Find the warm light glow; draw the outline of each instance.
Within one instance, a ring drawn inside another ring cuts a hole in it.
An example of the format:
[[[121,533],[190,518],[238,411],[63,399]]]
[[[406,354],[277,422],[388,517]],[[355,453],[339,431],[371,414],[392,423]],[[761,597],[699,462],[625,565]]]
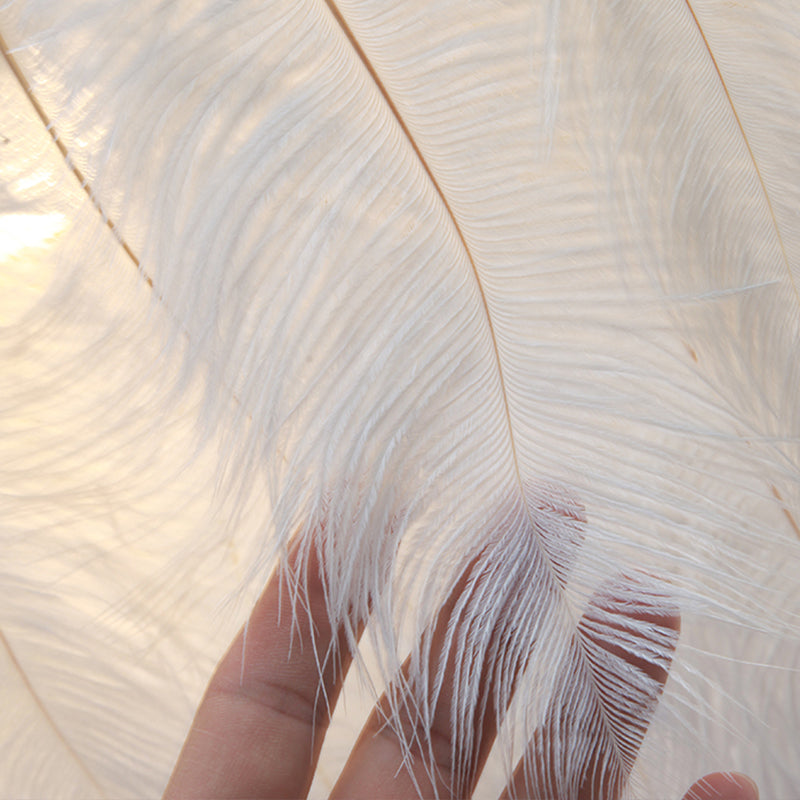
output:
[[[46,214],[36,214],[14,213],[0,216],[0,261],[18,253],[25,248],[41,246],[64,229],[66,221],[65,216],[60,213],[55,212]]]
[[[42,248],[67,227],[67,219],[63,213],[54,212],[46,214],[16,213],[0,215],[0,324],[7,325],[20,317],[26,308],[36,301],[52,278],[54,264],[39,258],[24,258],[24,250],[31,248]]]

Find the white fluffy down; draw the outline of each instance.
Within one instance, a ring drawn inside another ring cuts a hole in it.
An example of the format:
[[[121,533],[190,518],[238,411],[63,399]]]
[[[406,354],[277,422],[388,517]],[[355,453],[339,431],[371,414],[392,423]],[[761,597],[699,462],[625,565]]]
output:
[[[10,0],[0,8],[0,584],[0,796],[151,797],[162,791],[209,673],[292,536],[320,530],[333,617],[353,608],[372,613],[361,656],[331,730],[312,795],[325,795],[365,707],[395,672],[468,562],[480,557],[490,574],[466,609],[475,636],[452,637],[463,668],[459,718],[473,714],[478,665],[487,655],[502,666],[493,703],[506,706],[511,668],[527,664],[478,795],[492,797],[547,711],[568,696],[578,719],[594,719],[620,686],[598,685],[576,624],[589,597],[623,571],[647,574],[646,600],[681,609],[682,631],[671,675],[627,789],[634,798],[675,797],[704,771],[730,767],[753,775],[766,797],[789,798],[800,784],[800,410],[800,6],[793,0],[506,0],[329,0]],[[673,644],[645,634],[641,657],[658,662]],[[547,777],[569,797],[570,752]],[[498,626],[507,633],[498,653],[479,634]],[[625,759],[626,738],[610,723],[613,752]],[[625,679],[644,691],[643,673]]]

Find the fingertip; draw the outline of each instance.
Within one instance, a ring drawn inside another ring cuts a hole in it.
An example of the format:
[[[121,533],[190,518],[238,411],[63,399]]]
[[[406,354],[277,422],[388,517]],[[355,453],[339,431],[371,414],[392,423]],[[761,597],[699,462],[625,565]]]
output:
[[[551,564],[561,584],[566,585],[585,540],[587,520],[584,506],[570,491],[567,487],[547,482],[526,483],[525,489],[526,501],[536,529],[538,540],[544,548]]]
[[[611,605],[628,617],[643,622],[651,623],[679,634],[681,627],[680,607],[672,589],[665,581],[646,571],[638,569],[621,573],[602,588],[601,593],[610,598]]]
[[[665,685],[680,633],[681,621],[679,606],[669,587],[646,572],[634,571],[619,574],[605,583],[595,592],[578,626],[579,632],[601,651],[606,670],[616,673],[619,669],[613,665],[617,657],[627,664],[636,668],[654,682],[645,694],[655,700]]]
[[[707,775],[692,785],[682,800],[759,800],[759,791],[755,782],[749,776],[739,773],[720,772]]]

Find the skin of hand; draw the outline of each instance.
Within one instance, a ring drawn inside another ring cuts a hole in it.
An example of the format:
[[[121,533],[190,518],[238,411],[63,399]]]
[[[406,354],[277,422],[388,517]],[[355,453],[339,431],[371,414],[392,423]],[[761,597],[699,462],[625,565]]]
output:
[[[314,552],[297,568],[297,550],[289,558],[289,569],[305,569],[307,602],[296,607],[293,627],[281,618],[281,593],[286,590],[286,566],[272,575],[249,620],[219,664],[207,688],[164,795],[164,800],[195,798],[305,798],[309,790],[326,730],[350,661],[344,637],[332,630],[326,610],[324,589]],[[434,785],[421,755],[407,768],[400,768],[403,753],[397,735],[381,721],[385,695],[367,722],[331,794],[331,798],[387,798],[450,797],[453,780],[449,739],[452,695],[446,688],[440,695],[434,716],[432,736],[437,771]],[[759,800],[756,785],[746,776],[734,773],[713,773],[694,783],[682,800]],[[591,763],[586,763],[577,800],[619,800],[628,774],[597,779]],[[472,766],[464,796],[471,795],[495,737],[497,720],[487,712],[475,737],[475,752],[468,754]],[[503,796],[559,800],[547,797],[520,763]],[[458,585],[439,613],[432,635],[431,658],[437,660],[459,591]],[[623,613],[659,626],[677,639],[679,616],[653,616],[652,610],[627,608]],[[316,653],[326,653],[338,634],[339,663],[326,663],[320,675]],[[622,654],[628,662],[647,671],[661,689],[667,678],[666,669],[637,665],[635,656]],[[591,618],[592,604],[601,606],[615,603],[614,589],[594,597],[581,622]],[[532,752],[549,752],[546,727],[536,731]],[[291,647],[299,635],[302,642],[313,639],[315,647]],[[624,592],[626,578],[621,578],[616,588]],[[243,669],[245,629],[247,662]]]

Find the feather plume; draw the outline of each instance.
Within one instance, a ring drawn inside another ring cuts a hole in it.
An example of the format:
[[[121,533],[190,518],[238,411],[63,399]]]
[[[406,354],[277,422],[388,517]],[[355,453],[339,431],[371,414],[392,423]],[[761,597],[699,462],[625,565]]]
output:
[[[370,618],[347,696],[381,692],[410,650],[412,694],[394,698],[394,719],[407,746],[430,747],[429,721],[444,666],[428,657],[435,611],[470,570],[447,643],[458,666],[453,736],[456,759],[490,702],[504,717],[493,762],[477,796],[496,795],[521,755],[541,790],[572,798],[587,763],[598,781],[624,781],[631,797],[676,796],[704,771],[729,767],[753,774],[766,796],[789,797],[800,783],[794,742],[800,729],[800,402],[800,223],[800,7],[792,0],[602,0],[431,2],[167,0],[13,0],[0,7],[0,287],[0,694],[0,793],[4,796],[153,796],[162,790],[209,672],[292,537],[321,551],[331,619]],[[336,714],[312,795],[325,793],[340,763],[353,704]],[[559,728],[562,751],[536,750],[541,725]],[[622,633],[642,669],[623,664],[607,642]],[[652,624],[678,608],[682,619],[680,641]],[[397,721],[410,695],[420,722],[411,733]],[[653,613],[621,623],[619,603],[638,603]],[[492,672],[490,697],[476,696],[484,668]],[[659,678],[672,659],[670,677],[657,708]]]

